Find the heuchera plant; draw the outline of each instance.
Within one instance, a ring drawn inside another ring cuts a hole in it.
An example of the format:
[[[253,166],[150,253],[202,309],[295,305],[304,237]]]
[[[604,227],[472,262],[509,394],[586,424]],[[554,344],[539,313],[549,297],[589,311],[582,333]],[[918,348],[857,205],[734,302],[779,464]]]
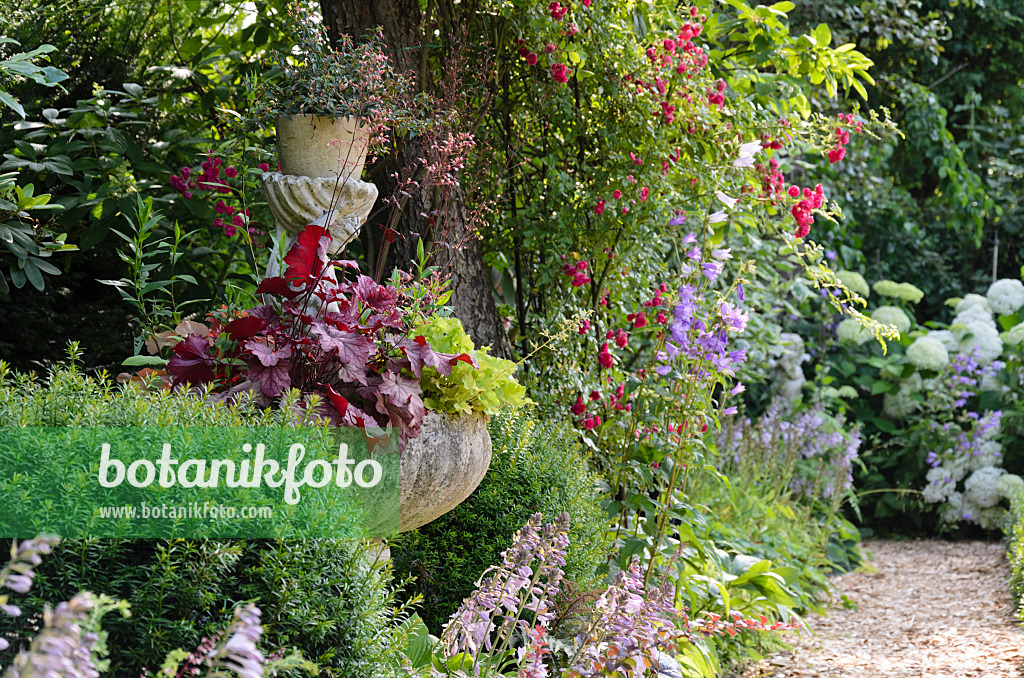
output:
[[[267,406],[291,388],[324,397],[315,406],[315,413],[337,425],[357,427],[393,427],[399,430],[402,445],[416,436],[426,411],[420,381],[425,368],[433,368],[437,374],[448,375],[459,361],[476,367],[477,363],[468,353],[443,353],[433,350],[423,336],[412,334],[411,299],[393,285],[381,285],[359,273],[354,261],[330,261],[326,251],[332,237],[322,227],[309,225],[285,257],[285,276],[266,278],[256,289],[268,302],[225,324],[214,323],[207,338],[192,333],[176,345],[167,367],[175,386],[185,383],[197,386],[211,383],[222,398],[231,399],[243,392],[252,392]],[[334,280],[334,266],[355,270],[355,281]]]

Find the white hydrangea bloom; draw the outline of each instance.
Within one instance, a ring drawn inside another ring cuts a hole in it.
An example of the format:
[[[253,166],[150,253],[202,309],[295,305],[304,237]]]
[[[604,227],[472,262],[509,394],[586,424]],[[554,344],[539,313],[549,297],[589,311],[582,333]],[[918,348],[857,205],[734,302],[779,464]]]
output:
[[[847,318],[839,323],[837,327],[837,336],[841,342],[850,343],[861,345],[874,338],[872,333],[862,326],[860,322],[853,318]]]
[[[945,462],[941,467],[956,484],[962,481],[969,471],[967,457],[959,456],[953,460]]]
[[[1015,347],[1024,342],[1024,321],[1011,328],[1005,335],[1005,343],[1011,346]]]
[[[1002,469],[991,465],[974,471],[967,479],[964,486],[964,498],[980,508],[986,508],[998,504],[1001,498],[997,488],[998,478],[1006,472]]]
[[[979,364],[984,365],[990,364],[1002,354],[1003,344],[996,331],[986,325],[972,323],[967,326],[967,331],[960,343],[959,352],[968,355],[973,355]]]
[[[907,349],[906,354],[908,359],[919,369],[938,371],[947,366],[949,362],[949,354],[944,344],[939,340],[929,335],[925,335],[915,340]]]
[[[940,517],[943,522],[952,523],[958,522],[962,519],[964,504],[964,500],[963,495],[959,492],[954,492],[947,498],[947,503],[942,506],[940,510]]]
[[[979,510],[976,520],[984,529],[991,530],[1003,529],[1007,515],[1007,510],[1000,506],[992,506],[994,507],[983,508]]]
[[[986,441],[992,441],[998,436],[1001,430],[1001,426],[1002,414],[991,412],[979,418],[978,426],[984,429],[982,435],[982,439]],[[994,425],[990,425],[994,419]]]
[[[941,342],[946,348],[948,353],[953,353],[958,350],[959,345],[959,341],[951,331],[947,330],[937,330],[929,333],[928,336]]]
[[[919,403],[910,397],[910,393],[901,389],[895,393],[888,393],[883,396],[883,412],[892,419],[901,420],[914,413],[919,408]]]
[[[836,271],[836,277],[845,287],[866,299],[870,296],[870,288],[862,275],[852,271],[844,270]]]
[[[989,311],[979,306],[972,306],[961,312],[956,315],[953,320],[953,324],[965,325],[976,324],[983,324],[996,328],[995,319]]]
[[[981,295],[975,294],[967,294],[957,305],[955,309],[955,313],[959,314],[971,307],[980,306],[986,311],[991,311],[987,298]]]
[[[989,288],[986,296],[993,312],[1000,315],[1006,315],[1014,313],[1024,306],[1024,286],[1019,279],[1002,279],[993,283]]]
[[[985,441],[980,447],[980,454],[971,456],[968,460],[968,468],[973,471],[988,466],[995,466],[1001,463],[1002,459],[1002,445],[994,441]]]
[[[895,325],[898,331],[901,335],[909,331],[912,324],[908,316],[902,309],[892,306],[881,306],[872,312],[871,317],[880,323],[886,325]]]
[[[898,298],[916,305],[923,299],[924,293],[923,291],[911,283],[903,282],[898,285],[899,291]]]
[[[983,508],[973,502],[965,493],[961,506],[961,519],[972,522],[977,522],[979,515]]]
[[[990,391],[1001,390],[1004,388],[995,374],[987,373],[983,377],[980,384],[980,389],[983,391]]]
[[[872,290],[877,294],[889,297],[898,298],[899,294],[899,283],[891,280],[879,280],[872,285]]]
[[[1010,499],[1024,489],[1024,479],[1015,474],[1006,473],[1000,477],[997,483],[997,490],[1002,498]]]
[[[956,488],[956,483],[942,467],[937,467],[930,470],[927,475],[928,484],[925,487],[922,492],[923,499],[929,503],[940,503],[946,501]]]

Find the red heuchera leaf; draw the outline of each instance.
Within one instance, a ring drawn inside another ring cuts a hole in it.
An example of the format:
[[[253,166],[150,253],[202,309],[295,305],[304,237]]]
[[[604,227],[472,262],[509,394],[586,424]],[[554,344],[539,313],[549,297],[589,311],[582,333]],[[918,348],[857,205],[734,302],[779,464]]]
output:
[[[286,360],[292,356],[292,346],[286,346],[275,350],[267,344],[258,340],[254,340],[247,343],[244,347],[248,350],[257,358],[264,367],[271,367],[275,366],[282,360]]]
[[[327,324],[320,319],[316,319],[312,324],[312,332],[319,337],[319,343],[322,349],[326,351],[336,350],[339,360],[344,364],[353,364],[365,368],[369,358],[372,341],[362,334],[344,331]]]
[[[291,386],[291,381],[289,371],[291,361],[284,361],[278,362],[271,366],[267,367],[257,360],[250,360],[248,378],[252,381],[259,383],[261,392],[269,398],[277,397]]]
[[[299,235],[296,242],[285,256],[284,261],[287,266],[284,277],[289,281],[304,286],[309,285],[321,275],[327,262],[326,249],[321,243],[323,237],[330,238],[328,231],[322,227],[314,225],[308,225]]]
[[[230,338],[236,341],[242,341],[253,337],[266,328],[266,321],[260,317],[248,315],[244,317],[234,319],[225,326],[224,331],[228,334]]]
[[[174,384],[185,382],[195,385],[202,384],[213,380],[215,376],[216,361],[208,354],[208,344],[205,338],[190,333],[185,339],[174,346],[174,355],[170,358],[167,368],[168,372],[174,376]]]
[[[288,281],[284,277],[275,276],[262,280],[256,290],[256,294],[268,294],[283,297],[287,299],[291,299],[299,295],[301,291],[292,289]]]
[[[351,403],[328,384],[327,391],[328,397],[340,416],[342,425],[350,427],[365,427],[368,420],[374,424],[373,420],[363,411]]]
[[[439,374],[446,376],[450,375],[455,362],[463,361],[477,368],[477,364],[469,354],[456,354],[436,352],[428,345],[424,337],[419,336],[411,340],[404,338],[395,345],[402,349],[410,363],[410,369],[417,378],[422,377],[422,370],[424,366],[435,368]]]
[[[359,275],[352,291],[364,304],[378,313],[389,314],[393,311],[397,303],[398,295],[398,290],[393,287],[380,285],[367,276]]]

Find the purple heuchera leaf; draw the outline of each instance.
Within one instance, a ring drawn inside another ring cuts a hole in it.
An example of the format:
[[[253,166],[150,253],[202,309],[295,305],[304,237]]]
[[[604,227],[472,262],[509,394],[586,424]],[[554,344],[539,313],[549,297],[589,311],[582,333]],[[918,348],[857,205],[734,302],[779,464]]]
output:
[[[312,324],[312,331],[319,339],[320,347],[325,351],[336,351],[340,362],[347,365],[362,366],[364,370],[373,344],[372,339],[356,332],[344,331],[326,323],[321,319],[315,319]]]
[[[174,384],[185,382],[195,385],[203,384],[214,379],[216,362],[209,354],[207,341],[197,335],[191,334],[174,346],[174,354],[170,359],[167,366],[168,372],[174,376]]]
[[[292,347],[288,345],[276,350],[267,344],[258,340],[252,340],[245,345],[245,348],[251,352],[260,362],[265,367],[274,367],[282,360],[289,359],[292,355]]]
[[[391,372],[385,372],[381,377],[381,382],[378,388],[380,392],[387,396],[391,402],[403,407],[407,405],[415,399],[419,399],[422,393],[419,382]]]
[[[259,383],[261,392],[266,396],[272,398],[276,397],[292,386],[289,372],[290,361],[277,362],[271,366],[264,366],[256,357],[250,357],[248,376],[250,380]]]

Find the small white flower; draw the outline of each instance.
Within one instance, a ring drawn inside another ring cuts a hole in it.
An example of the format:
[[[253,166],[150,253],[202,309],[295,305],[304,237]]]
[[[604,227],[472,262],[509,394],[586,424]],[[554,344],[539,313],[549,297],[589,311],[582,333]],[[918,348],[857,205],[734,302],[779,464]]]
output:
[[[723,192],[719,191],[716,193],[716,197],[724,204],[728,207],[732,207],[739,201],[735,198],[732,198]]]
[[[740,145],[738,157],[732,163],[734,167],[748,167],[753,165],[755,155],[761,150],[762,146],[760,141],[753,141]]]

